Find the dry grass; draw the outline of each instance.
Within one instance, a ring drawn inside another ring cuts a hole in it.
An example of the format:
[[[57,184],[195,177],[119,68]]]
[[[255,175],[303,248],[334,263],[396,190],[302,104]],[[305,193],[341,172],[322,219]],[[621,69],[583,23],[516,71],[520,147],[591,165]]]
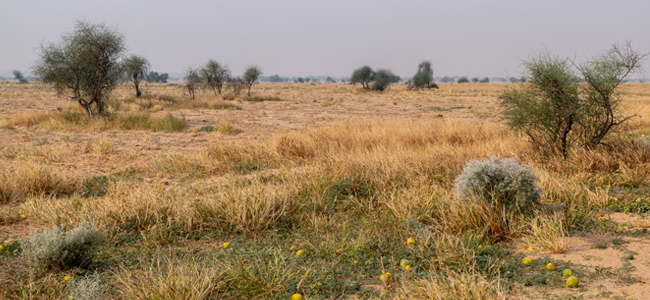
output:
[[[77,177],[70,175],[61,175],[52,171],[50,168],[37,165],[33,165],[25,164],[14,171],[6,170],[0,174],[0,204],[16,201],[24,201],[26,198],[36,196],[69,196],[82,191],[81,181]]]
[[[543,215],[535,217],[530,223],[530,226],[526,233],[524,240],[535,249],[538,249],[555,254],[563,253],[567,250],[567,245],[564,239],[567,235],[565,225],[563,220],[565,217],[560,214],[556,213],[553,215]]]
[[[158,253],[154,259],[147,257],[140,257],[141,268],[134,270],[129,266],[121,266],[113,275],[116,284],[115,291],[116,295],[123,299],[178,299],[189,300],[210,299],[210,295],[221,285],[226,285],[219,279],[224,272],[213,266],[204,266],[188,257],[176,258],[169,258],[163,253]]]
[[[400,299],[433,299],[437,300],[456,299],[478,300],[491,299],[506,299],[506,294],[503,290],[498,280],[490,280],[480,274],[466,271],[460,271],[446,270],[444,275],[436,273],[429,273],[430,279],[416,279],[413,284],[412,288],[404,289],[402,295],[406,294],[409,297],[400,297]]]
[[[504,260],[521,259],[507,250],[510,243],[530,243],[534,248],[553,253],[564,252],[563,238],[573,230],[589,230],[598,213],[634,197],[641,199],[650,179],[650,149],[641,134],[650,135],[645,119],[637,119],[610,141],[612,148],[573,151],[567,160],[537,156],[524,139],[490,118],[474,116],[494,112],[489,108],[504,86],[500,84],[441,85],[440,91],[408,91],[400,84],[379,95],[348,85],[261,84],[253,86],[254,97],[285,100],[230,103],[210,93],[202,93],[192,102],[179,84],[150,85],[143,98],[135,99],[131,88],[118,89],[110,108],[112,117],[87,120],[72,107],[67,107],[46,90],[26,90],[0,85],[0,108],[12,112],[4,120],[0,133],[8,142],[0,147],[0,164],[5,165],[0,182],[0,226],[12,228],[67,223],[70,227],[91,219],[110,236],[101,256],[105,273],[98,274],[116,297],[128,299],[287,298],[297,291],[309,298],[337,298],[354,292],[369,298],[390,297],[434,299],[503,299],[519,288],[518,276],[508,280],[496,270]],[[563,204],[564,214],[520,216],[479,199],[458,197],[454,192],[454,180],[469,160],[484,160],[494,156],[517,158],[534,169],[543,192],[540,201],[546,206]],[[57,276],[16,280],[37,294],[62,296],[66,286]],[[647,86],[626,85],[625,105],[634,108],[650,104]],[[167,125],[175,126],[160,110],[186,122],[180,133],[170,134]],[[413,262],[411,273],[394,266],[404,256]],[[395,273],[395,279],[384,286],[377,276],[386,270]],[[209,123],[222,134],[199,131]],[[306,256],[297,258],[293,245],[306,250]],[[6,283],[11,294],[20,289],[18,284]],[[223,240],[232,242],[229,252],[220,248]],[[477,267],[474,262],[486,260],[495,265]],[[353,292],[349,286],[359,280],[361,289]],[[406,245],[406,237],[415,237],[416,244]],[[371,262],[359,267],[353,260]],[[480,244],[492,247],[480,253]],[[366,286],[382,286],[381,292]]]

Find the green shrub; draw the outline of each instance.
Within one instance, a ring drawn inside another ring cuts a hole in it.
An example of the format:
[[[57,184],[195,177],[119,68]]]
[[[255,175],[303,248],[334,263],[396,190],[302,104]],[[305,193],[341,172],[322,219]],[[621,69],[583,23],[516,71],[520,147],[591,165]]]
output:
[[[516,159],[512,158],[499,159],[493,156],[489,161],[469,161],[463,171],[463,173],[456,178],[455,183],[456,192],[462,197],[466,197],[472,194],[485,198],[491,202],[496,202],[505,206],[506,208],[522,212],[529,212],[537,205],[541,190],[536,184],[536,175],[528,168],[519,164]]]
[[[390,70],[382,69],[379,70],[375,72],[375,80],[371,88],[376,91],[384,91],[392,82],[395,76]]]
[[[622,45],[616,44],[607,52],[597,56],[582,64],[577,65],[569,59],[564,59],[545,51],[539,53],[529,61],[524,61],[530,83],[509,89],[500,96],[500,104],[504,109],[503,114],[508,126],[527,135],[535,147],[544,152],[559,152],[566,158],[571,147],[580,144],[589,150],[604,144],[602,140],[626,122],[639,115],[626,113],[620,106],[622,99],[616,92],[619,85],[631,74],[641,70],[641,61],[648,54],[641,54],[632,49],[631,44]]]
[[[59,270],[64,270],[76,267],[88,267],[92,262],[99,246],[105,238],[105,233],[97,230],[92,222],[85,222],[69,231],[65,231],[65,225],[54,225],[51,229],[38,233],[32,234],[29,240],[21,242],[21,246],[31,265],[35,269],[40,271]]]
[[[460,77],[457,81],[457,83],[468,83],[469,81],[470,80],[466,77]]]

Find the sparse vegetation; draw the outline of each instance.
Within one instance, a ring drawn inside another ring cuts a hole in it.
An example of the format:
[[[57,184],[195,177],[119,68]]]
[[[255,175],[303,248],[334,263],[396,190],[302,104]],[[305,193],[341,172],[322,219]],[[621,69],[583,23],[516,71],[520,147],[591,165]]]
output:
[[[198,93],[192,101],[182,84],[149,83],[141,98],[133,96],[133,86],[121,85],[114,91],[103,116],[91,118],[50,91],[14,82],[0,85],[0,99],[20,99],[0,103],[11,116],[1,121],[6,144],[0,146],[0,162],[3,167],[0,194],[10,190],[0,209],[0,298],[50,298],[83,297],[205,299],[288,299],[296,293],[309,300],[347,297],[376,298],[549,298],[569,292],[563,271],[571,269],[585,295],[602,283],[614,280],[633,289],[639,283],[631,268],[642,268],[645,257],[637,248],[650,234],[642,231],[650,205],[645,196],[650,175],[647,121],[631,119],[619,140],[609,140],[612,147],[571,148],[565,160],[538,156],[535,148],[497,120],[477,120],[472,111],[490,111],[505,88],[503,83],[448,85],[435,93],[412,91],[405,85],[394,85],[382,93],[371,93],[343,84],[260,83],[254,95],[235,98],[237,102],[223,101],[212,92]],[[106,242],[95,243],[93,263],[68,263],[41,268],[29,259],[31,238],[24,228],[53,231],[51,224],[59,224],[57,236],[65,236],[89,219]],[[648,85],[639,83],[621,83],[622,107],[635,111],[647,105]],[[600,253],[616,252],[614,268],[600,268]],[[595,249],[594,236],[609,236],[603,251]],[[222,97],[235,95],[227,84]],[[36,99],[37,109],[24,99]]]

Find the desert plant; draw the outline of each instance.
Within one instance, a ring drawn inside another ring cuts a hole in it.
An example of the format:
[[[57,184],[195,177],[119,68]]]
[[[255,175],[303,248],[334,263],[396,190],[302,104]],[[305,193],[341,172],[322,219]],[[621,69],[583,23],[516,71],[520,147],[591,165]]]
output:
[[[511,210],[522,212],[530,212],[536,205],[541,192],[540,188],[536,184],[536,175],[528,168],[519,164],[515,158],[511,158],[499,159],[493,156],[490,160],[484,161],[469,161],[464,169],[462,174],[457,177],[455,181],[455,186],[457,194],[462,197],[466,197],[472,194],[483,197],[491,202],[500,204]]]
[[[150,65],[147,59],[143,57],[135,55],[131,55],[123,60],[121,65],[124,76],[133,82],[135,86],[136,92],[136,97],[141,97],[141,92],[139,88],[140,83],[148,79],[148,73]]]
[[[78,21],[73,32],[62,36],[62,43],[58,45],[53,44],[41,46],[41,52],[33,70],[34,74],[41,79],[43,83],[52,84],[59,94],[67,91],[71,92],[70,99],[79,103],[89,116],[93,115],[92,103],[96,104],[94,114],[104,114],[104,100],[114,88],[120,77],[119,59],[125,50],[124,37],[114,29],[110,28],[103,24],[94,24],[84,21]]]
[[[504,118],[510,128],[526,133],[535,147],[546,152],[559,152],[566,158],[570,148],[577,143],[590,150],[602,144],[604,138],[622,124],[639,115],[636,114],[624,115],[620,108],[621,98],[616,96],[614,92],[623,80],[633,72],[641,70],[641,60],[648,55],[635,52],[629,42],[624,45],[615,44],[608,52],[594,57],[581,65],[552,55],[547,51],[543,51],[529,61],[524,62],[531,83],[517,88],[511,88],[500,96],[501,105],[504,109]],[[577,69],[579,74],[584,78],[585,84],[578,84],[579,78],[575,73],[573,67]]]
[[[207,64],[200,70],[201,76],[204,80],[206,88],[212,89],[215,95],[221,93],[223,85],[227,80],[229,78],[230,72],[226,66],[220,65],[217,61],[213,60],[209,60]]]
[[[23,74],[19,70],[15,70],[12,72],[15,78],[15,79],[19,81],[19,83],[24,84],[28,83],[28,82],[25,78]]]
[[[243,80],[248,87],[248,90],[247,95],[250,95],[250,91],[253,84],[258,81],[261,75],[262,75],[262,71],[259,67],[255,66],[251,66],[246,69],[244,73]]]
[[[101,299],[103,294],[104,294],[105,286],[103,286],[99,279],[95,277],[86,277],[79,280],[73,280],[71,283],[72,290],[69,295],[68,299],[81,300],[86,300]]]
[[[54,225],[51,229],[38,233],[33,233],[28,240],[22,242],[21,246],[31,265],[35,269],[40,271],[59,270],[63,270],[75,267],[88,267],[92,262],[95,256],[97,249],[105,238],[105,233],[97,230],[92,222],[85,222],[68,231],[65,230],[65,225]]]
[[[371,88],[376,91],[384,91],[393,81],[395,77],[395,76],[390,70],[384,69],[379,69],[375,74],[375,80]]]
[[[366,89],[370,89],[370,83],[374,81],[375,79],[375,72],[370,67],[366,65],[354,71],[350,79],[350,83],[352,84],[361,83],[363,88]]]
[[[186,72],[186,73],[185,77],[184,75],[185,85],[192,100],[196,99],[195,98],[195,94],[197,86],[202,83],[203,79],[197,70],[193,68],[189,68]]]

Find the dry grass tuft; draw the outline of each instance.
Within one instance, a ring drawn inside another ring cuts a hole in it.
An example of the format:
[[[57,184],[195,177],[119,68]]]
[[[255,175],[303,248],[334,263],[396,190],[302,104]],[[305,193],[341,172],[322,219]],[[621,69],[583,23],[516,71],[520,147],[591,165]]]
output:
[[[78,177],[67,175],[61,175],[54,172],[49,168],[37,165],[26,164],[20,167],[15,171],[6,170],[0,174],[0,204],[15,201],[22,201],[31,196],[45,195],[46,196],[63,196],[75,194],[82,190],[82,184]]]
[[[113,275],[116,281],[115,292],[120,298],[127,299],[173,299],[188,300],[207,299],[221,285],[225,284],[220,279],[223,273],[214,267],[208,267],[194,261],[190,258],[169,258],[158,252],[154,259],[146,257],[139,257],[142,268],[135,270],[129,266],[122,265]]]
[[[551,215],[541,215],[536,217],[530,221],[530,226],[526,233],[524,240],[535,249],[540,249],[555,254],[563,253],[567,249],[567,245],[563,238],[567,236],[566,231],[566,227],[563,220],[564,216],[558,213]]]
[[[462,271],[447,270],[442,274],[433,272],[429,272],[429,279],[417,279],[411,284],[407,285],[407,288],[403,288],[402,295],[407,295],[414,299],[433,299],[437,300],[458,299],[476,300],[495,299],[506,299],[506,294],[500,284],[498,279],[489,280],[484,276],[479,273],[468,271]]]

